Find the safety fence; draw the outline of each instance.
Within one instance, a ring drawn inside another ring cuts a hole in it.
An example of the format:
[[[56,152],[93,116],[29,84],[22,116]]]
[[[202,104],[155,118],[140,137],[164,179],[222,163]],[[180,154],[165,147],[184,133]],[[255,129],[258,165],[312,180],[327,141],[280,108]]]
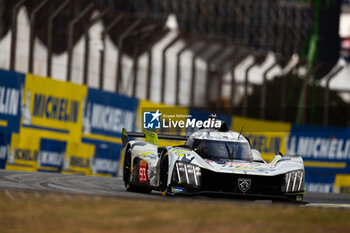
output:
[[[132,131],[141,130],[143,121],[142,117],[144,109],[162,109],[162,113],[177,114],[184,116],[188,115],[199,120],[206,120],[210,113],[196,109],[165,105],[92,88],[82,85],[59,81],[30,74],[24,74],[10,71],[0,70],[0,168],[10,170],[56,172],[70,174],[76,174],[100,176],[117,176],[119,168],[120,151],[122,150],[121,139],[122,127]],[[250,139],[252,146],[260,151],[265,160],[270,161],[278,151],[284,154],[299,154],[304,158],[306,173],[306,190],[311,191],[350,193],[350,128],[302,126],[294,125],[288,123],[259,120],[243,117],[218,114],[218,118],[224,120],[233,131],[242,131]],[[159,145],[168,145],[170,141],[161,141]],[[190,134],[191,130],[187,129],[181,134]]]

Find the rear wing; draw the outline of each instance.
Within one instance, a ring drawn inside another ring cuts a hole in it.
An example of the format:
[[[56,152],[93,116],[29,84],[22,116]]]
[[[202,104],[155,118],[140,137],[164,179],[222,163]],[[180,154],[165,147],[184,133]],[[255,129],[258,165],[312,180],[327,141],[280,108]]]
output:
[[[152,131],[138,132],[127,132],[125,128],[123,128],[122,133],[122,141],[124,148],[129,141],[129,137],[138,137],[145,138],[147,142],[149,142],[153,144],[158,145],[158,139],[172,140],[185,141],[188,139],[188,136],[172,135],[162,134],[158,134]]]

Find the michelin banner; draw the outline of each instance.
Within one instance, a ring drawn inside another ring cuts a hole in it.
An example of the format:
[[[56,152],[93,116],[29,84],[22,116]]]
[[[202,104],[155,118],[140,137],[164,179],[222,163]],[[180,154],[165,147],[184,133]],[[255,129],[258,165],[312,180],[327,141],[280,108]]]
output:
[[[62,173],[67,174],[92,175],[91,174],[92,163],[94,156],[95,150],[95,146],[90,144],[79,143],[73,142],[68,142],[66,148],[66,152],[64,156],[63,168]]]
[[[87,92],[87,88],[84,86],[76,84],[63,82],[30,74],[27,74],[25,84],[22,114],[21,135],[39,135],[47,138],[74,141],[80,141],[81,138],[83,101],[86,99]]]
[[[135,126],[136,114],[138,106],[138,100],[135,98],[128,97],[121,95],[89,88],[84,110],[83,125],[83,136],[100,135],[116,138],[121,138],[122,129],[125,128],[129,130],[134,130]]]
[[[63,164],[64,155],[66,150],[65,146],[67,142],[80,142],[81,138],[83,102],[87,94],[87,89],[85,86],[69,83],[59,81],[30,74],[26,74],[25,83],[21,103],[21,120],[19,133],[12,134],[10,151],[8,155],[6,169],[32,171],[61,172]]]
[[[135,131],[136,115],[139,102],[136,98],[128,97],[121,95],[90,88],[89,89],[84,109],[83,120],[83,127],[82,142],[94,145],[94,155],[91,166],[91,175],[102,176],[116,176],[118,169],[118,164],[122,148],[121,141],[122,129],[125,128],[130,131]]]
[[[122,149],[122,145],[120,144],[111,144],[113,145],[106,143],[108,144],[102,144],[96,145],[96,148],[94,156],[91,167],[91,175],[98,176],[117,176],[119,165],[120,157],[120,153]]]
[[[67,142],[58,140],[46,139],[42,138],[40,142],[40,148],[38,160],[38,171],[53,172],[55,172],[60,173],[62,170],[64,158],[66,150],[66,146]]]
[[[12,133],[13,132],[18,132],[19,130],[21,111],[22,101],[21,101],[24,89],[24,75],[19,73],[0,70],[0,132]]]
[[[306,187],[309,191],[332,192],[334,185],[338,185],[335,182],[338,174],[350,174],[350,133],[348,128],[327,127],[303,126],[292,125],[290,136],[289,138],[287,148],[288,153],[301,155],[303,157],[306,171]],[[338,184],[342,179],[338,178]]]
[[[40,147],[40,137],[36,135],[25,135],[27,134],[22,135],[14,133],[11,138],[11,143],[10,150],[8,156],[6,165],[6,169],[10,170],[29,171],[33,172],[37,171],[38,158]]]
[[[10,147],[11,138],[11,134],[5,133],[0,132],[0,169],[5,169],[6,165],[7,157],[9,153]]]
[[[53,172],[60,172],[68,174],[115,176],[118,171],[118,163],[120,155],[122,127],[131,130],[135,130],[136,115],[138,107],[137,99],[89,88],[85,86],[76,84],[63,82],[30,74],[24,75],[13,72],[0,71],[0,157],[0,167],[12,170]]]

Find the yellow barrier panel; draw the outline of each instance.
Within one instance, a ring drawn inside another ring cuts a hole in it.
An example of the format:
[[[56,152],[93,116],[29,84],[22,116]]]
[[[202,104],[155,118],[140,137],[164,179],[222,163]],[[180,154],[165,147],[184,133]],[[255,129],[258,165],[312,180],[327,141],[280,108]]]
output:
[[[348,174],[337,174],[335,179],[334,186],[333,188],[334,192],[339,193],[346,193],[350,194],[350,175]]]
[[[22,132],[32,134],[35,130],[41,137],[50,138],[53,136],[56,138],[61,138],[63,134],[66,141],[81,141],[83,100],[86,100],[87,88],[88,87],[76,84],[63,82],[30,74],[27,74],[26,79],[24,93],[24,97],[22,105],[22,128],[30,129],[31,130]]]
[[[288,136],[291,128],[291,124],[282,122],[277,122],[258,120],[249,118],[241,117],[233,117],[231,130],[239,132],[243,129],[243,134],[249,138],[254,149],[256,149],[260,151],[263,158],[268,161],[271,161],[276,154],[276,153],[280,152],[284,154],[286,153],[286,146]]]
[[[9,158],[7,162],[6,169],[12,170],[31,171],[43,170],[48,171],[58,172],[60,168],[53,166],[39,165],[40,143],[41,139],[69,142],[80,143],[82,130],[82,117],[83,103],[86,98],[87,92],[87,87],[81,85],[63,82],[30,74],[27,74],[23,94],[23,98],[21,101],[21,110],[22,114],[21,121],[20,133],[12,135],[11,145]]]
[[[30,171],[32,172],[37,171],[37,162],[39,153],[40,145],[40,138],[33,135],[31,136],[21,136],[18,134],[12,134],[12,136],[9,156],[6,165],[6,169],[11,170],[26,171]]]
[[[68,142],[64,159],[64,163],[62,173],[65,174],[72,174],[91,175],[91,170],[95,147],[94,145],[78,143],[74,142]]]

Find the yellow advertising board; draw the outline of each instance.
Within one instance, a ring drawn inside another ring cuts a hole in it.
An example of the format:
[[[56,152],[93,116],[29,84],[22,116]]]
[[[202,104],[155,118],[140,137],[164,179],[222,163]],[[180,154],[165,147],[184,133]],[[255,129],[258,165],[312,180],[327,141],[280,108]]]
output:
[[[276,122],[259,120],[248,118],[235,116],[232,121],[232,125],[231,129],[237,132],[241,132],[250,139],[253,148],[259,150],[263,158],[268,161],[271,161],[276,154],[276,153],[280,152],[285,155],[286,151],[286,145],[289,134],[290,133],[291,125],[290,123],[280,122]]]
[[[350,194],[350,175],[348,174],[337,174],[335,177],[334,186],[333,188],[334,192],[339,193],[345,193]]]
[[[21,136],[18,134],[12,134],[10,150],[6,166],[6,169],[11,170],[25,171],[29,171],[33,172],[37,171],[37,163],[39,154],[40,144],[40,138],[35,136]]]
[[[59,163],[60,159],[60,155],[54,151],[50,151],[50,149],[55,150],[55,148],[51,148],[50,143],[58,144],[67,142],[76,143],[80,143],[82,130],[82,119],[83,103],[87,94],[87,87],[81,85],[63,82],[30,74],[27,74],[24,89],[22,89],[21,110],[21,122],[19,134],[12,134],[9,158],[6,165],[6,169],[12,170],[31,171],[39,171],[37,170],[59,172],[60,168]],[[57,160],[57,166],[44,163],[55,157]],[[46,147],[41,156],[41,146]],[[43,139],[45,143],[41,145]]]
[[[53,137],[58,138],[63,138],[68,141],[80,141],[82,128],[82,117],[83,103],[86,98],[87,92],[87,87],[81,85],[59,81],[34,75],[30,74],[27,74],[23,96],[23,100],[21,106],[22,110],[21,129],[21,136],[23,133],[28,135],[37,134],[43,137],[49,138]]]
[[[62,171],[63,174],[72,174],[89,175],[91,174],[91,170],[92,162],[94,154],[95,147],[94,145],[78,143],[74,142],[68,142],[64,159],[64,163]]]

